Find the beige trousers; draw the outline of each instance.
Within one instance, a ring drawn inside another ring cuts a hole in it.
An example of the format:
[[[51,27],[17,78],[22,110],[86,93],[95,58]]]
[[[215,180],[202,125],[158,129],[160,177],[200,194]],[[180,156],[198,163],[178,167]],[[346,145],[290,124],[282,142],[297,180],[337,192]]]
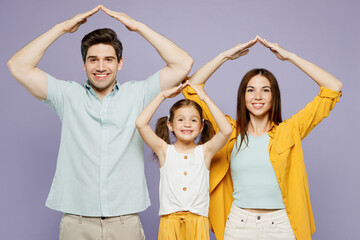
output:
[[[133,214],[115,217],[107,217],[103,219],[99,217],[87,217],[69,214],[64,214],[61,220],[60,227],[59,239],[62,240],[144,240],[145,237],[138,213],[137,214]]]
[[[296,240],[295,236],[286,213],[285,209],[267,213],[256,213],[250,212],[240,208],[233,204],[229,215],[226,224],[225,229],[224,240]]]

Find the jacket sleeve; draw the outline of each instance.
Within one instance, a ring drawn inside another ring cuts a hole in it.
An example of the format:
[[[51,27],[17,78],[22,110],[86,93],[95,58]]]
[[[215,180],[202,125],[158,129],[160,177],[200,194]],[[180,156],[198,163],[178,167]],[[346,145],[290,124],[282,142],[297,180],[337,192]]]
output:
[[[338,92],[322,87],[321,86],[319,94],[315,97],[313,101],[309,103],[301,110],[288,120],[293,121],[293,125],[297,128],[300,134],[301,139],[305,138],[313,129],[316,125],[320,123],[323,119],[329,116],[330,112],[339,100],[343,92]]]

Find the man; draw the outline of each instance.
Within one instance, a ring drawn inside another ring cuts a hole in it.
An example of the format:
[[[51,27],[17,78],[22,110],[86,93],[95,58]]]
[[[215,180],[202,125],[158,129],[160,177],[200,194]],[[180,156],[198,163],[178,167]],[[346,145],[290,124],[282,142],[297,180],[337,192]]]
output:
[[[186,77],[192,67],[192,58],[175,44],[143,24],[122,13],[112,11],[100,5],[88,12],[77,15],[55,26],[31,42],[13,56],[8,62],[9,69],[16,80],[21,84],[36,98],[43,101],[58,114],[62,122],[61,140],[56,171],[46,205],[51,208],[65,213],[60,226],[60,239],[144,239],[143,230],[137,213],[145,210],[150,204],[144,171],[144,156],[141,139],[135,127],[135,119],[149,101],[161,91],[177,85]],[[48,47],[58,38],[64,34],[74,32],[100,9],[123,24],[131,31],[137,32],[153,45],[167,65],[145,81],[129,82],[122,84],[116,82],[117,71],[121,69],[123,61],[121,56],[122,46],[115,33],[110,29],[98,29],[85,36],[82,41],[83,66],[89,80],[82,86],[73,82],[58,80],[36,67]]]

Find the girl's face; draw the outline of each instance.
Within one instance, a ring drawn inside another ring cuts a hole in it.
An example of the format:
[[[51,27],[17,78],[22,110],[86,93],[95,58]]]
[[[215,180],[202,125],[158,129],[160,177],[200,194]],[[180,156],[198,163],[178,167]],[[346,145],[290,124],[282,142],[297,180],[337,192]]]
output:
[[[271,91],[270,82],[267,78],[261,75],[257,75],[252,77],[248,83],[246,88],[245,95],[245,99],[246,107],[249,112],[250,118],[255,117],[264,117],[268,115],[268,113],[272,106],[272,95]]]
[[[168,127],[170,131],[174,132],[177,139],[177,141],[181,141],[185,143],[193,143],[195,138],[200,134],[203,128],[203,124],[199,113],[194,107],[190,106],[182,107],[174,112],[173,122],[168,122]]]

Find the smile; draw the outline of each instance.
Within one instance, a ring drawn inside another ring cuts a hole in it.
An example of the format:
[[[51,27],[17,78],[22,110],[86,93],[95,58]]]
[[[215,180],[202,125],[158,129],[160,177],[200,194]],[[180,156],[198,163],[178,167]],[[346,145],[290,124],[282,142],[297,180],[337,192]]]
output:
[[[192,134],[193,131],[191,130],[182,130],[180,131],[184,134]]]
[[[256,109],[260,109],[260,108],[264,107],[265,104],[263,103],[253,103],[252,106]]]
[[[103,73],[99,74],[92,74],[94,75],[96,79],[101,80],[105,79],[109,74],[106,74]]]

